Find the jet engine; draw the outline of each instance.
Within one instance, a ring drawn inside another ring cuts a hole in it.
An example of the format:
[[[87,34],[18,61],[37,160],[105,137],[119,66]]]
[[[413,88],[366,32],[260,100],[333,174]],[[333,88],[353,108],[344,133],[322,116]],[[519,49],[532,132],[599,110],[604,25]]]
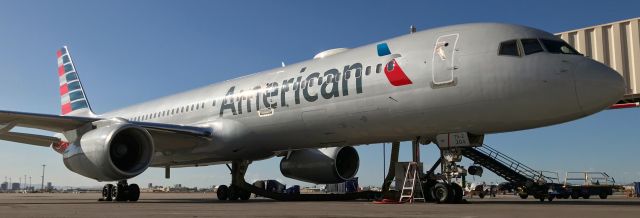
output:
[[[289,155],[281,160],[280,165],[281,173],[286,177],[302,181],[318,184],[325,184],[338,183],[353,178],[357,173],[359,166],[359,157],[357,151],[352,147],[330,147],[332,148],[312,149],[308,149],[292,151]]]
[[[102,126],[87,132],[80,138],[79,142],[70,146],[64,154],[64,164],[70,170],[81,175],[101,181],[115,181],[128,179],[137,176],[146,170],[151,163],[154,152],[154,146],[152,138],[147,130],[138,126],[126,123],[117,123],[106,126]]]

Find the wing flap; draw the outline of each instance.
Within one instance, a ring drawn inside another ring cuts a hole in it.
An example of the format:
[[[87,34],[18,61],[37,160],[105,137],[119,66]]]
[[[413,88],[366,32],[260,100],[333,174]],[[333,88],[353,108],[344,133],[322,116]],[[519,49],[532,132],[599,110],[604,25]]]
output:
[[[26,133],[8,132],[6,133],[1,133],[0,136],[0,140],[4,140],[9,141],[20,143],[33,145],[45,147],[49,147],[52,143],[56,143],[60,142],[60,139],[55,137],[46,136],[30,134]]]
[[[12,124],[21,127],[32,128],[55,132],[63,132],[71,130],[76,129],[87,123],[93,122],[100,119],[95,118],[81,117],[65,116],[51,115],[31,113],[20,112],[4,111],[0,111],[0,124],[5,125]]]
[[[53,143],[57,143],[61,141],[59,138],[25,133],[11,132],[14,127],[22,127],[31,128],[61,133],[79,128],[85,125],[93,123],[104,119],[97,118],[65,116],[52,115],[18,112],[5,111],[0,111],[0,140],[4,140],[9,141],[40,146],[48,147]],[[148,130],[154,139],[158,151],[189,149],[197,146],[206,144],[212,140],[212,128],[170,124],[143,122],[129,122],[135,125],[139,126]]]

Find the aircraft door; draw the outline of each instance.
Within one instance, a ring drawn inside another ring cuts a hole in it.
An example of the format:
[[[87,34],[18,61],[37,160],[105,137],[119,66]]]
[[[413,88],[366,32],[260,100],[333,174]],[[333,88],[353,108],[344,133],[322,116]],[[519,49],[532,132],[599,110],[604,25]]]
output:
[[[432,60],[432,79],[433,85],[442,85],[452,83],[454,82],[454,78],[453,74],[456,69],[456,59],[455,61],[456,50],[459,34],[451,34],[439,36],[437,39],[433,49]]]

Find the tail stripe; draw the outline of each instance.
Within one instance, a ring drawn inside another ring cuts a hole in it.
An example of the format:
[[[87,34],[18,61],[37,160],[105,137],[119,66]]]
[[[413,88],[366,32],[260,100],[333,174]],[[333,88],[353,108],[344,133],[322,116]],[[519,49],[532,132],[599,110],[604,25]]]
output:
[[[62,115],[72,114],[74,115],[95,116],[91,111],[81,83],[71,57],[66,47],[64,47],[56,52],[57,57],[59,82],[60,82],[61,110]]]
[[[62,96],[68,93],[69,92],[69,88],[67,84],[62,84],[64,85],[60,86],[60,95]]]

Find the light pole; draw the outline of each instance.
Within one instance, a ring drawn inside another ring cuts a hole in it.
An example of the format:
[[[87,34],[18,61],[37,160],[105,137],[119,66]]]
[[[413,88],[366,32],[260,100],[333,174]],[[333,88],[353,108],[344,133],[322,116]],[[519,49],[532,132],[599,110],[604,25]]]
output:
[[[45,167],[47,166],[43,164],[42,167],[43,167],[42,174],[42,178],[41,176],[42,180],[41,187],[41,191],[44,192],[44,183]]]

